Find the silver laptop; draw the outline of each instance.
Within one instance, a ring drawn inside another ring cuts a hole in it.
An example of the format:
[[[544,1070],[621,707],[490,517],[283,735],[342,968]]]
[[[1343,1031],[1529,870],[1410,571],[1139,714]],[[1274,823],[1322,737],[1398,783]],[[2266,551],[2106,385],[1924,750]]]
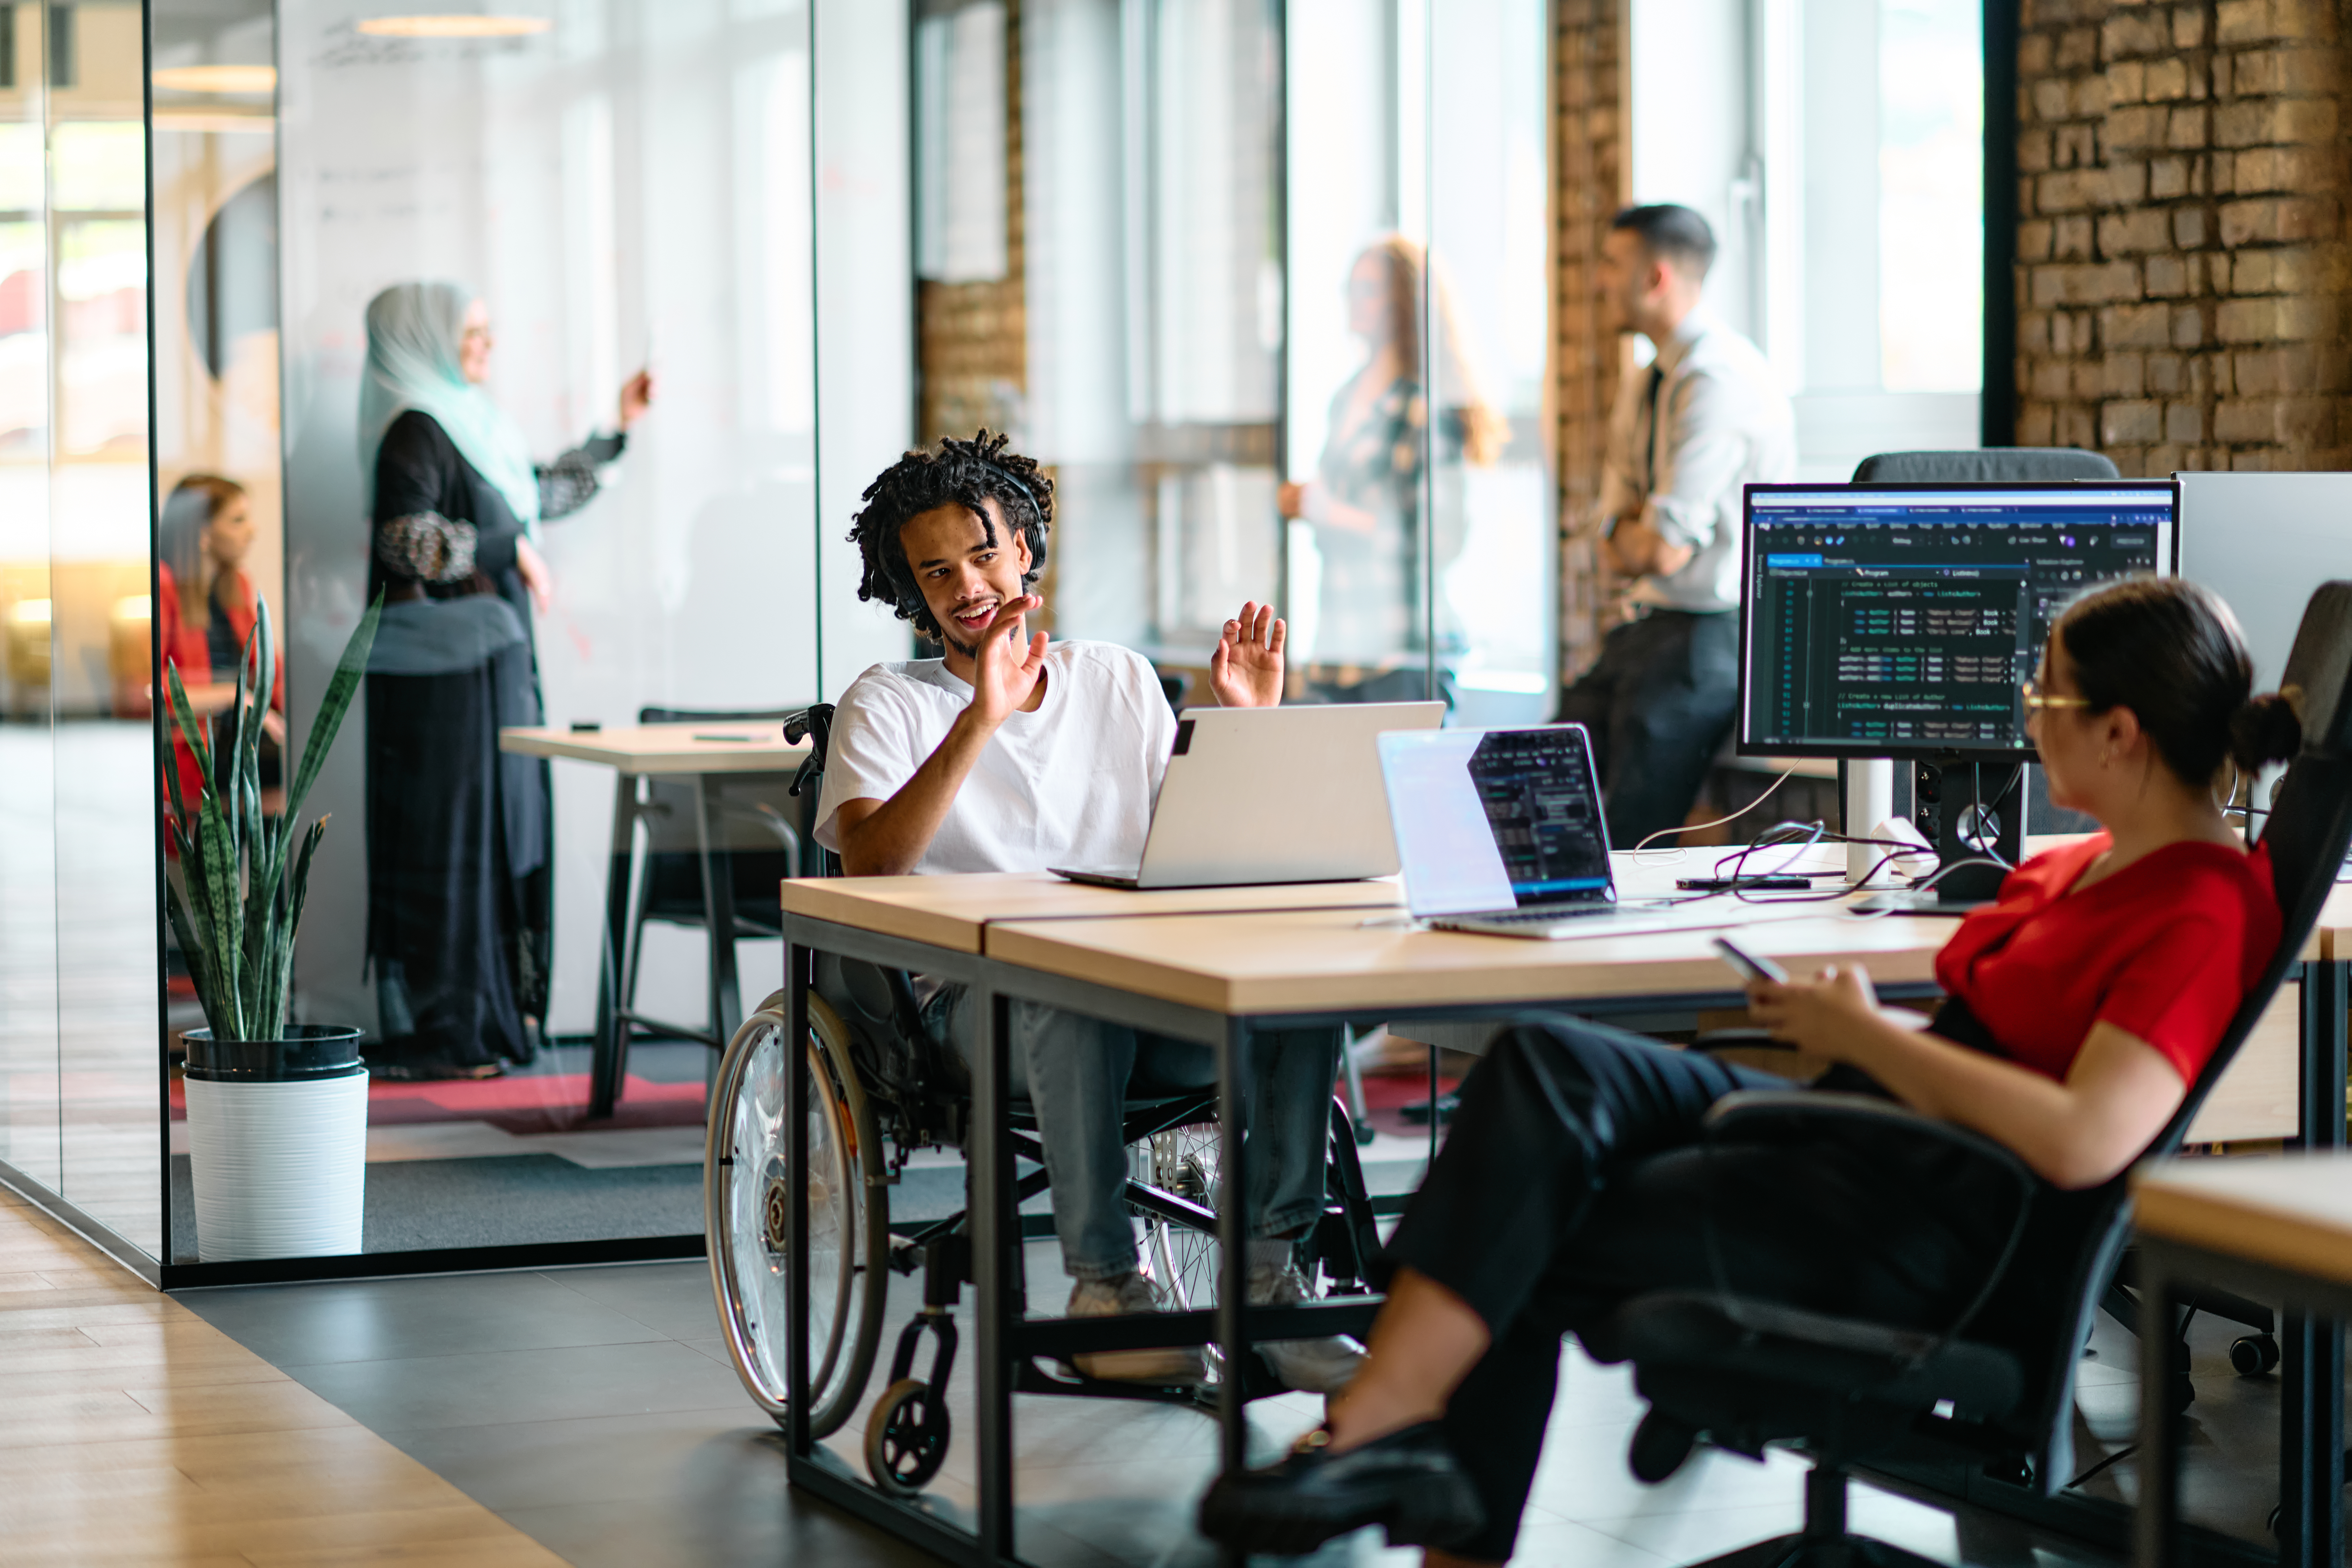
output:
[[[1673,900],[1643,905],[1618,901],[1600,789],[1587,731],[1577,724],[1519,730],[1450,730],[1381,735],[1378,745],[1411,914],[1436,929],[1541,939],[1712,928],[1727,923],[1724,905]]]
[[[1180,721],[1139,866],[1050,868],[1075,881],[1143,889],[1359,879],[1394,874],[1400,865],[1383,791],[1376,740],[1384,731],[1432,731],[1444,721],[1443,702],[1190,709]]]

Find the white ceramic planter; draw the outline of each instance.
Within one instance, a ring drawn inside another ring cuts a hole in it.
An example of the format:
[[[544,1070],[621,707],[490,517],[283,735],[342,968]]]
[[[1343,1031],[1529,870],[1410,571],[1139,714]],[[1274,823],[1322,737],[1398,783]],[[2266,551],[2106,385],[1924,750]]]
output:
[[[205,1261],[357,1253],[362,1247],[369,1075],[362,1071],[341,1077],[277,1082],[205,1081],[191,1077],[184,1081],[199,1258]]]

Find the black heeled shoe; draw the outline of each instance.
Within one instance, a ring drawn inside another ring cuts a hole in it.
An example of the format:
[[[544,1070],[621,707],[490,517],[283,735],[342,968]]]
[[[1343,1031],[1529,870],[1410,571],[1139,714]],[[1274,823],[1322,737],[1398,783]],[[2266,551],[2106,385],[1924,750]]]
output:
[[[1334,1537],[1373,1523],[1384,1526],[1390,1545],[1448,1546],[1467,1539],[1485,1524],[1484,1511],[1471,1483],[1454,1459],[1437,1422],[1423,1422],[1338,1454],[1330,1451],[1328,1427],[1309,1432],[1279,1464],[1213,1482],[1200,1504],[1197,1524],[1205,1536],[1244,1551],[1288,1556],[1307,1553]]]

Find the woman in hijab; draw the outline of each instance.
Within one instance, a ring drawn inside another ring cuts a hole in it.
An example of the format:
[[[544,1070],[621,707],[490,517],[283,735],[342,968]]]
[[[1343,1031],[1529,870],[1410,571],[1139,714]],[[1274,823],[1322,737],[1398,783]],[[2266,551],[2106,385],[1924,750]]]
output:
[[[1283,517],[1310,522],[1321,564],[1319,611],[1310,657],[1318,664],[1376,665],[1391,657],[1427,647],[1430,613],[1421,565],[1428,374],[1423,340],[1423,293],[1433,283],[1422,247],[1392,234],[1365,247],[1351,267],[1348,289],[1349,330],[1367,345],[1364,364],[1332,395],[1325,446],[1313,480],[1281,485],[1276,503]],[[1440,416],[1429,453],[1441,480],[1458,479],[1461,463],[1492,466],[1509,439],[1509,424],[1486,402],[1464,353],[1465,342],[1442,271],[1434,279],[1438,336]],[[1432,578],[1459,555],[1465,530],[1464,502],[1456,486],[1441,488],[1430,546]],[[1454,627],[1436,627],[1441,648]]]
[[[536,468],[519,429],[483,390],[492,342],[485,304],[457,284],[418,281],[386,289],[367,306],[368,355],[360,411],[362,458],[372,489],[371,595],[386,601],[366,680],[370,905],[368,952],[378,992],[382,1044],[370,1061],[380,1076],[395,1079],[491,1078],[534,1055],[529,1027],[544,1014],[548,981],[551,841],[546,763],[499,752],[498,730],[541,721],[529,605],[550,603],[551,577],[531,543],[539,524],[580,510],[598,492],[598,466],[619,457],[628,428],[651,403],[652,379],[642,371],[621,389],[618,434],[601,436]]]

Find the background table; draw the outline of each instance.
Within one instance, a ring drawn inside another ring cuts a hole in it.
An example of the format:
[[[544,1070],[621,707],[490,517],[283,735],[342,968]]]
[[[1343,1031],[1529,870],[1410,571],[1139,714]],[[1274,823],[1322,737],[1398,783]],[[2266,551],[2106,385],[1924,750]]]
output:
[[[650,725],[583,731],[551,728],[511,728],[500,731],[500,750],[509,753],[577,761],[614,769],[616,779],[591,1072],[590,1117],[610,1117],[625,1073],[631,1020],[627,999],[620,994],[622,962],[629,938],[640,777],[657,776],[688,781],[695,803],[709,940],[708,984],[710,1032],[721,1047],[741,1023],[729,852],[715,819],[713,777],[789,779],[809,754],[808,746],[786,744],[778,722],[763,721]]]
[[[2300,1152],[2263,1159],[2167,1162],[2144,1171],[2133,1183],[2142,1298],[2141,1345],[2167,1342],[2173,1333],[2171,1286],[2195,1279],[2289,1303],[2284,1347],[2308,1365],[2335,1368],[2334,1378],[2284,1378],[2281,1462],[2280,1562],[2332,1568],[2342,1563],[2344,1538],[2340,1318],[2352,1312],[2352,1154],[2339,1149]],[[2171,1408],[2165,1357],[2142,1353],[2137,1552],[2140,1568],[2167,1568],[2181,1560],[2178,1489],[2181,1420]]]

